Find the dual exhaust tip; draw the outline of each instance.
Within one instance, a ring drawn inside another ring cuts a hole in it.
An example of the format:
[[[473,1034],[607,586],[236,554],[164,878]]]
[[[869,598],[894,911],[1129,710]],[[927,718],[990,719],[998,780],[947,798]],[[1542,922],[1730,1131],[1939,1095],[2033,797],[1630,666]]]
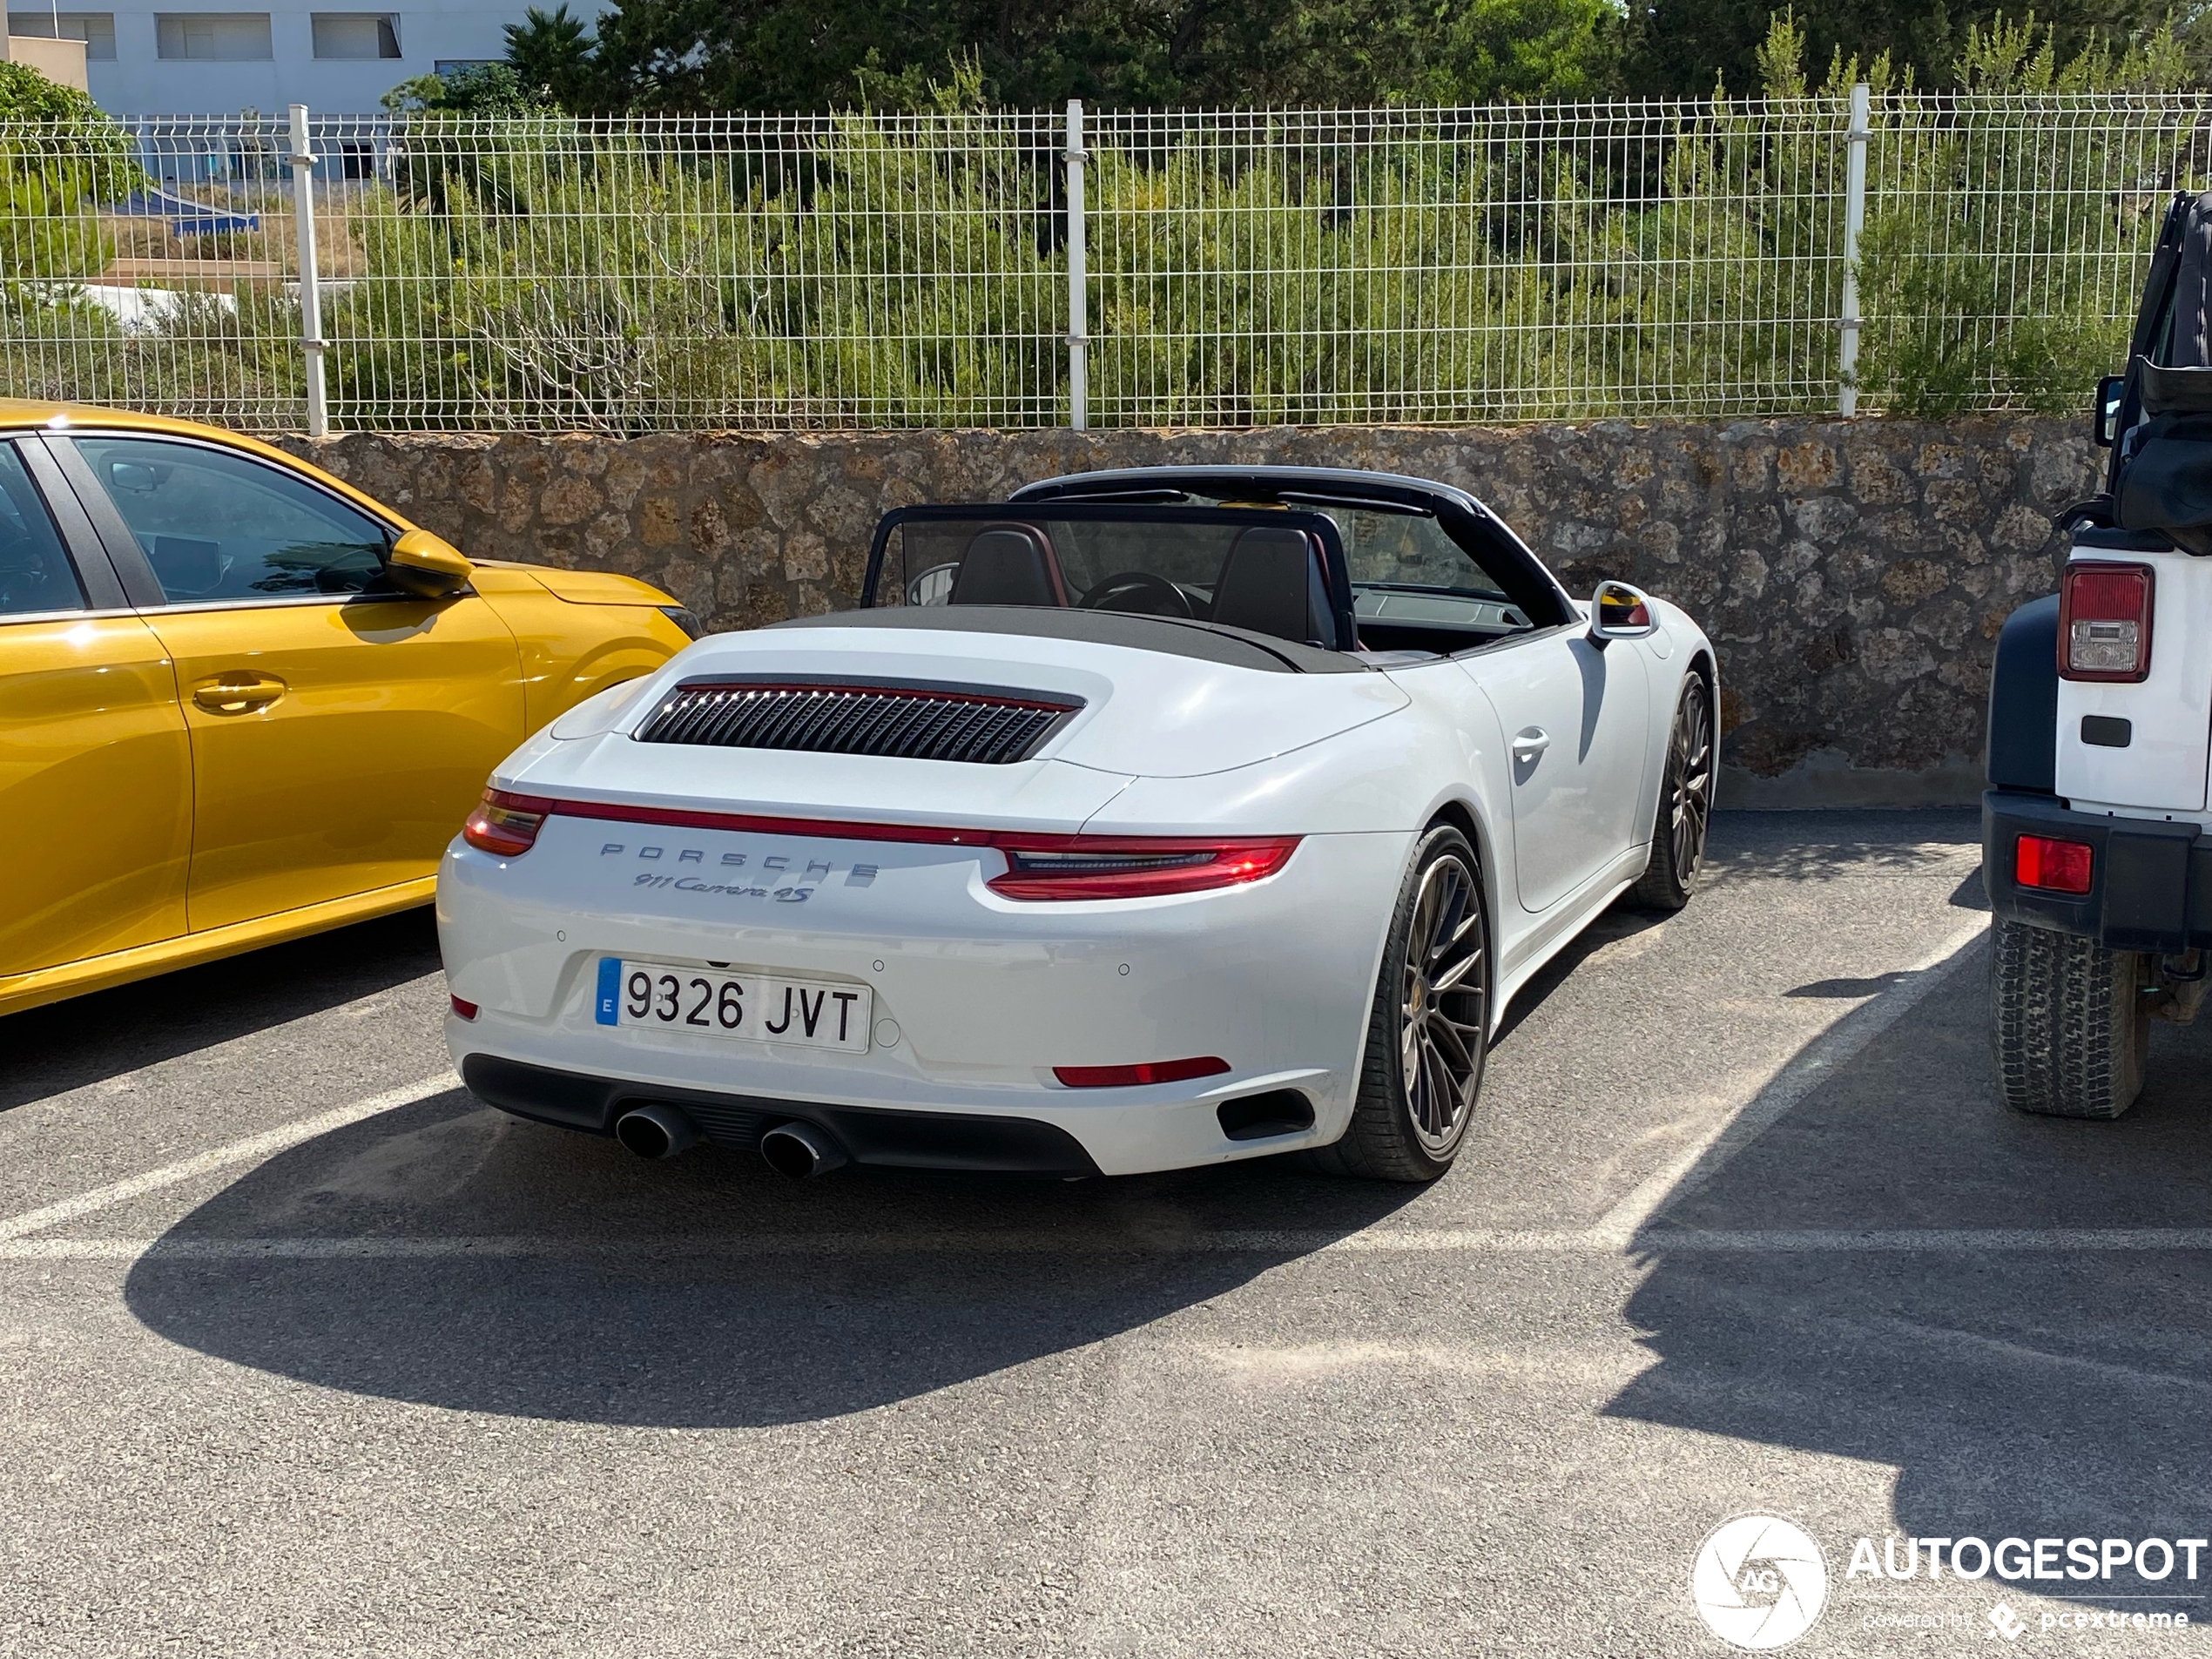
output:
[[[763,1134],[759,1145],[764,1160],[780,1173],[795,1179],[811,1178],[833,1171],[850,1161],[842,1149],[823,1131],[800,1120],[778,1124]],[[671,1158],[690,1148],[702,1138],[696,1123],[678,1108],[658,1103],[627,1110],[617,1120],[614,1133],[620,1143],[632,1153],[648,1159]]]

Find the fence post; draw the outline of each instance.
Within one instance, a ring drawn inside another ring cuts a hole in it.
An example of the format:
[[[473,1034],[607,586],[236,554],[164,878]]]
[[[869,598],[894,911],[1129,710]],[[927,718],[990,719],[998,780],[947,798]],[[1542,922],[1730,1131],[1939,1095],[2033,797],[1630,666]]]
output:
[[[1085,151],[1082,101],[1073,98],[1067,103],[1065,148],[1068,280],[1069,425],[1073,431],[1088,429],[1087,243],[1084,188]]]
[[[1856,373],[1861,324],[1858,270],[1859,240],[1864,223],[1871,93],[1868,83],[1857,83],[1851,88],[1846,171],[1843,257],[1844,267],[1839,320],[1839,414],[1847,417],[1856,414],[1858,400]]]
[[[328,430],[323,354],[326,344],[320,331],[319,280],[314,210],[314,169],[316,160],[309,147],[307,106],[295,103],[289,107],[294,211],[297,235],[299,284],[306,392],[306,417],[308,436],[320,438]]]

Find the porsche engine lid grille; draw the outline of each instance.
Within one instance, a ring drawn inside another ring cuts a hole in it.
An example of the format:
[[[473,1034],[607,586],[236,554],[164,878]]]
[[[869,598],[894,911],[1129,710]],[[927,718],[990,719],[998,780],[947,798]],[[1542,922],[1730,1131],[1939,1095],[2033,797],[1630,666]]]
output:
[[[1057,726],[1082,707],[1082,700],[996,687],[862,681],[782,680],[721,680],[680,685],[635,734],[645,742],[920,759],[986,764],[1009,764],[1028,759]]]

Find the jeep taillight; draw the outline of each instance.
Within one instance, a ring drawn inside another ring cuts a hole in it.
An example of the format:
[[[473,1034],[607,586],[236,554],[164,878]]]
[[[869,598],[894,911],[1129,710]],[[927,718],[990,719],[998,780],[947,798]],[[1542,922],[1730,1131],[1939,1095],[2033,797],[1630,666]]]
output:
[[[517,857],[533,846],[545,817],[556,804],[550,799],[518,795],[489,788],[463,826],[462,838],[470,846],[501,857]]]
[[[2067,565],[2061,578],[2058,668],[2062,678],[2077,681],[2139,682],[2148,677],[2152,649],[2154,571],[2148,564],[2080,561]]]

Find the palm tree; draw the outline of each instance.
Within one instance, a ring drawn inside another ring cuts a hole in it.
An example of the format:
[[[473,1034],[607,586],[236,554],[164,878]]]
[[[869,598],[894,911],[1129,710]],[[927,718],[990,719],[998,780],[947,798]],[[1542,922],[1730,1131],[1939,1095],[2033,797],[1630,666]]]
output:
[[[594,40],[588,24],[570,12],[566,0],[550,12],[536,5],[528,6],[522,24],[505,25],[506,59],[524,87],[573,113],[588,102],[593,69]]]

